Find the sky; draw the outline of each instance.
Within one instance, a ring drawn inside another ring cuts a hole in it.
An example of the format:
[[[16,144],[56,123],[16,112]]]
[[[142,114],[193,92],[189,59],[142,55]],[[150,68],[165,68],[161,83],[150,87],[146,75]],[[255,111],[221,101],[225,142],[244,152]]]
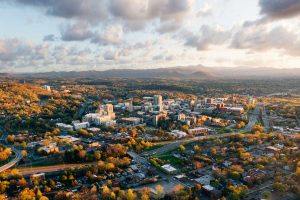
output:
[[[127,68],[136,69],[182,66],[202,65],[210,67],[264,67],[287,68],[300,68],[300,0],[0,0],[0,72],[16,73],[23,72],[76,71],[118,69],[123,69]]]

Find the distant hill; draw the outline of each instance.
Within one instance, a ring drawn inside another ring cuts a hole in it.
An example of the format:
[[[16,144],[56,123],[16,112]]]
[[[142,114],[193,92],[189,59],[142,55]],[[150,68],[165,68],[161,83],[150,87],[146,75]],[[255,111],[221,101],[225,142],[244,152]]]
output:
[[[35,73],[19,74],[15,74],[12,76],[24,77],[49,78],[142,78],[152,78],[180,80],[181,79],[207,80],[214,79],[244,79],[277,78],[300,78],[300,68],[288,69],[266,68],[233,67],[207,67],[200,65],[195,66],[176,67],[166,68],[140,69],[115,69],[103,71],[79,71],[57,72]]]

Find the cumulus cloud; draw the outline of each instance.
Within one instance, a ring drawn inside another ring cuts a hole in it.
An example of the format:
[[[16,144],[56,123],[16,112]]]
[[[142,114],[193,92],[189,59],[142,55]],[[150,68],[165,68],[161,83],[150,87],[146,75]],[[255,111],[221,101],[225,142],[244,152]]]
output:
[[[62,27],[61,28],[61,39],[64,41],[83,41],[91,38],[94,34],[93,32],[89,30],[89,27],[87,23],[81,22],[77,22],[74,24],[69,24]]]
[[[23,58],[31,56],[33,51],[32,46],[30,43],[21,41],[17,39],[13,38],[11,39],[4,39],[0,40],[0,59],[2,62],[6,62],[18,60],[19,58],[23,57]]]
[[[300,15],[300,1],[298,0],[261,0],[259,1],[259,5],[261,8],[261,14],[265,15],[268,17],[277,19],[278,18],[289,18],[294,17],[298,15]]]
[[[1,67],[9,68],[22,67],[42,67],[45,69],[53,65],[58,65],[62,64],[67,65],[73,65],[90,64],[92,59],[96,55],[88,48],[83,49],[75,46],[71,47],[68,47],[64,45],[55,46],[48,44],[50,43],[37,44],[27,41],[12,38],[10,39],[0,39],[0,59]]]
[[[117,44],[121,42],[123,38],[123,29],[121,25],[114,25],[109,27],[102,33],[94,35],[93,39],[91,41],[94,43],[96,43],[104,45],[113,44]]]
[[[76,19],[92,23],[98,23],[102,20],[106,18],[107,14],[105,8],[106,0],[58,0],[60,1],[54,0],[12,0],[12,1],[26,5],[28,5],[39,8],[42,8],[43,11],[45,11],[45,14],[54,16],[59,17],[71,19]],[[7,0],[5,1],[12,2]]]
[[[195,3],[195,0],[147,0],[143,1],[137,0],[110,0],[110,9],[114,16],[121,17],[119,18],[130,20],[144,20],[157,18],[166,19],[172,17],[181,17],[191,11]]]
[[[293,30],[289,30],[283,26],[279,26],[273,27],[269,25],[262,24],[258,26],[253,26],[241,27],[233,36],[231,43],[231,47],[238,49],[246,49],[260,51],[268,51],[273,49],[282,50],[291,55],[300,56],[300,39],[299,35]]]
[[[175,27],[178,21],[182,21],[187,16],[192,13],[196,0],[117,0],[58,0],[60,1],[52,0],[3,0],[1,1],[14,2],[24,5],[28,5],[39,9],[49,15],[69,19],[73,19],[86,22],[92,24],[97,24],[106,20],[110,20],[121,21],[126,28],[132,30],[140,30],[147,26],[151,20],[166,21],[170,21],[174,22],[173,26],[168,23],[168,27]]]
[[[173,31],[174,29],[178,29],[178,22],[183,21],[185,17],[192,13],[192,11],[195,5],[195,0],[147,0],[143,1],[137,0],[111,0],[110,3],[109,8],[113,16],[117,18],[121,19],[126,27],[132,30],[136,30],[144,28],[149,21],[157,19],[162,23],[167,23],[168,28],[162,29],[162,25],[158,30],[163,33],[169,30]]]
[[[202,26],[199,32],[200,33],[196,33],[186,32],[182,34],[182,35],[185,40],[185,45],[197,48],[199,50],[206,50],[210,48],[211,46],[216,45],[221,45],[225,43],[229,40],[231,35],[230,31],[223,30],[222,28],[218,27],[212,27],[205,25],[203,26]]]

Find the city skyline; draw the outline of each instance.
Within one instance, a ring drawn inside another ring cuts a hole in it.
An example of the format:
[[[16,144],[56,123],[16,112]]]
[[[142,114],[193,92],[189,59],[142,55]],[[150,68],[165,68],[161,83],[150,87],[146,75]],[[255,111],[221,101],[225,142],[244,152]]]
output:
[[[236,0],[198,0],[147,0],[143,1],[133,0],[113,0],[109,1],[87,0],[47,0],[43,1],[33,0],[0,0],[1,15],[0,24],[1,31],[0,38],[0,72],[28,72],[101,70],[130,68],[135,69],[197,65],[224,67],[259,67],[298,68],[300,61],[300,32],[297,28],[300,24],[300,2],[296,0],[258,0],[243,2]]]

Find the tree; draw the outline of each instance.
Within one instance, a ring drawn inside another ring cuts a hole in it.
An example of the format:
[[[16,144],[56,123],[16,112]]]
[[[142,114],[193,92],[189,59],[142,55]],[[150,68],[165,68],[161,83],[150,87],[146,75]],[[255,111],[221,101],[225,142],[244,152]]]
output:
[[[183,191],[184,189],[185,188],[181,185],[176,185],[172,190],[172,192],[176,194],[177,193],[179,193]]]
[[[163,198],[165,194],[163,186],[159,185],[158,185],[155,187],[156,191],[156,195],[158,199]]]
[[[18,185],[23,188],[25,188],[27,186],[27,182],[25,178],[21,178],[18,182]]]
[[[141,200],[150,200],[150,198],[148,194],[142,194],[141,196]]]
[[[288,190],[288,185],[284,184],[280,182],[276,182],[273,186],[273,189],[279,191],[280,192],[284,192]]]
[[[236,128],[240,129],[245,127],[245,122],[242,121],[236,124]]]
[[[94,155],[96,160],[97,160],[97,161],[101,159],[101,152],[99,151],[95,151]]]
[[[254,125],[251,131],[253,133],[257,132],[257,131],[261,133],[264,131],[264,127],[262,125],[258,124],[257,124],[255,125]]]
[[[7,137],[7,141],[10,143],[14,143],[15,139],[15,136],[13,135],[8,135]]]
[[[87,130],[81,129],[79,129],[78,132],[78,134],[87,136],[89,134]]]
[[[181,146],[180,144],[179,149],[181,152],[185,151],[185,148],[182,144]]]
[[[21,153],[23,157],[26,157],[27,155],[27,151],[26,150],[22,150]]]
[[[23,200],[35,200],[35,196],[36,196],[33,190],[28,189],[30,188],[26,188],[19,193],[19,198]]]
[[[105,169],[106,171],[110,171],[114,169],[115,169],[115,165],[112,163],[106,163],[105,165]]]
[[[83,159],[86,155],[86,151],[82,150],[81,149],[78,153],[78,157],[81,159]]]
[[[3,193],[1,194],[5,193],[7,188],[8,188],[9,184],[9,182],[7,181],[0,181],[0,193]]]
[[[200,152],[201,151],[201,147],[199,145],[195,145],[194,148],[195,153],[196,152]]]
[[[127,200],[135,200],[136,199],[136,195],[133,191],[132,189],[128,189],[126,197]]]

